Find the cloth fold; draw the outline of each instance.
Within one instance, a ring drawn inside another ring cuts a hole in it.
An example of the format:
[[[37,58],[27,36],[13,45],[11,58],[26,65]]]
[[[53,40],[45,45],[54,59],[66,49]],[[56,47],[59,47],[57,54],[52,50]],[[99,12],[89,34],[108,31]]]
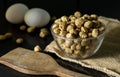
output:
[[[69,58],[65,56],[63,55],[65,54],[60,53],[60,51],[55,42],[56,41],[52,41],[49,45],[46,46],[45,51],[48,52],[54,53],[59,57],[64,60],[65,60],[79,64],[84,67],[85,67],[97,70],[105,73],[109,75],[107,76],[111,76],[120,77],[120,68],[119,70],[120,66],[120,21],[116,19],[109,18],[101,16],[99,17],[99,21],[103,22],[106,26],[108,29],[108,31],[104,40],[100,48],[95,55],[92,56],[86,59],[78,60]]]

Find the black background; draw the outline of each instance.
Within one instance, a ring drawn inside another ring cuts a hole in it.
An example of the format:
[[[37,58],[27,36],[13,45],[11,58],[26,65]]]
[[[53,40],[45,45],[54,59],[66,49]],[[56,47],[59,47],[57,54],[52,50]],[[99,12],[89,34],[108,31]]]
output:
[[[12,32],[14,37],[11,39],[6,40],[4,41],[0,41],[0,56],[4,55],[6,53],[10,50],[15,48],[19,46],[30,49],[34,49],[32,48],[37,44],[39,45],[44,49],[46,45],[50,43],[53,39],[51,35],[51,33],[48,37],[50,38],[42,39],[37,36],[37,31],[36,33],[31,35],[32,34],[27,34],[26,32],[22,32],[18,31],[18,26],[22,25],[21,24],[25,24],[24,22],[20,24],[15,25],[16,24],[12,24],[7,21],[6,20],[4,16],[6,11],[9,6],[15,3],[22,3],[26,4],[29,8],[29,9],[38,7],[46,10],[50,13],[51,17],[53,16],[60,17],[63,15],[68,15],[72,14],[76,11],[79,11],[84,14],[86,13],[89,14],[96,14],[102,16],[118,19],[120,19],[120,7],[119,0],[106,0],[108,1],[102,0],[0,0],[0,34],[4,34],[4,33],[9,31]],[[99,77],[107,77],[107,75],[98,71],[93,70],[85,68],[76,64],[67,62],[60,59],[56,56],[54,54],[46,53],[52,55],[56,60],[58,63],[67,68],[75,71],[87,74],[92,76]],[[0,77],[40,77],[40,74],[39,76],[27,75],[16,71],[12,69],[1,64],[0,65]],[[14,40],[18,37],[22,37],[26,40],[25,41],[22,45],[17,45]],[[45,27],[49,28],[50,27],[52,22],[51,22]],[[42,77],[47,77],[45,76],[47,75],[42,75]],[[52,77],[50,76],[48,76],[47,74],[48,77]]]
[[[59,16],[63,15],[67,15],[71,14],[77,10],[78,10],[83,13],[87,13],[90,14],[95,13],[95,14],[109,17],[116,18],[120,19],[120,12],[119,8],[120,8],[119,0],[49,0],[51,1],[47,0],[0,0],[0,14],[4,12],[5,12],[6,9],[11,5],[15,3],[22,3],[26,4],[29,8],[39,7],[44,9],[48,11],[51,15]]]

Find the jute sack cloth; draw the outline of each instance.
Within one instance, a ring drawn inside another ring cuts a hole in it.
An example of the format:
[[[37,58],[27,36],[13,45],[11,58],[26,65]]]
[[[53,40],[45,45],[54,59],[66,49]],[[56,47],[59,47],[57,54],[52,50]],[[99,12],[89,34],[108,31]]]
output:
[[[55,42],[56,41],[52,41],[49,45],[46,46],[45,51],[48,52],[54,53],[59,57],[64,60],[65,60],[79,64],[84,67],[90,68],[93,69],[106,73],[107,75],[113,77],[111,76],[120,77],[120,21],[116,19],[109,18],[101,16],[99,18],[100,22],[101,21],[107,26],[108,30],[108,31],[102,44],[100,48],[96,54],[86,59],[80,60],[72,59],[67,57],[60,53],[59,53],[60,51]]]

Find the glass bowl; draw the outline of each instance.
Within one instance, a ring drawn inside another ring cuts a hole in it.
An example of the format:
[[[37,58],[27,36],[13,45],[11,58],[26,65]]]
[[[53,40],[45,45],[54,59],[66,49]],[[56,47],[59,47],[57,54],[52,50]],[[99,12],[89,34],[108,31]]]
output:
[[[103,33],[96,37],[92,37],[84,39],[78,38],[67,38],[59,35],[53,32],[52,27],[51,25],[51,32],[54,39],[57,45],[60,50],[60,54],[61,53],[66,56],[70,58],[78,59],[82,59],[87,58],[95,54],[99,49],[103,41],[107,30],[105,26],[105,31],[104,29]],[[103,24],[102,24],[102,25],[106,26]]]

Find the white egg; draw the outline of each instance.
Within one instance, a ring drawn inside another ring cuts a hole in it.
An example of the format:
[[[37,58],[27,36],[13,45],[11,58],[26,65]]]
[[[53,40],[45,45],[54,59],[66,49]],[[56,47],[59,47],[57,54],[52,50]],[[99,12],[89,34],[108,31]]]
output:
[[[18,3],[11,5],[7,10],[5,16],[7,21],[8,21],[14,24],[18,24],[24,21],[24,17],[25,13],[29,10],[27,6],[25,4],[19,3]]]
[[[42,27],[48,24],[50,20],[50,15],[46,10],[39,8],[33,8],[28,11],[27,12],[25,15],[24,19],[25,23],[29,26]]]

